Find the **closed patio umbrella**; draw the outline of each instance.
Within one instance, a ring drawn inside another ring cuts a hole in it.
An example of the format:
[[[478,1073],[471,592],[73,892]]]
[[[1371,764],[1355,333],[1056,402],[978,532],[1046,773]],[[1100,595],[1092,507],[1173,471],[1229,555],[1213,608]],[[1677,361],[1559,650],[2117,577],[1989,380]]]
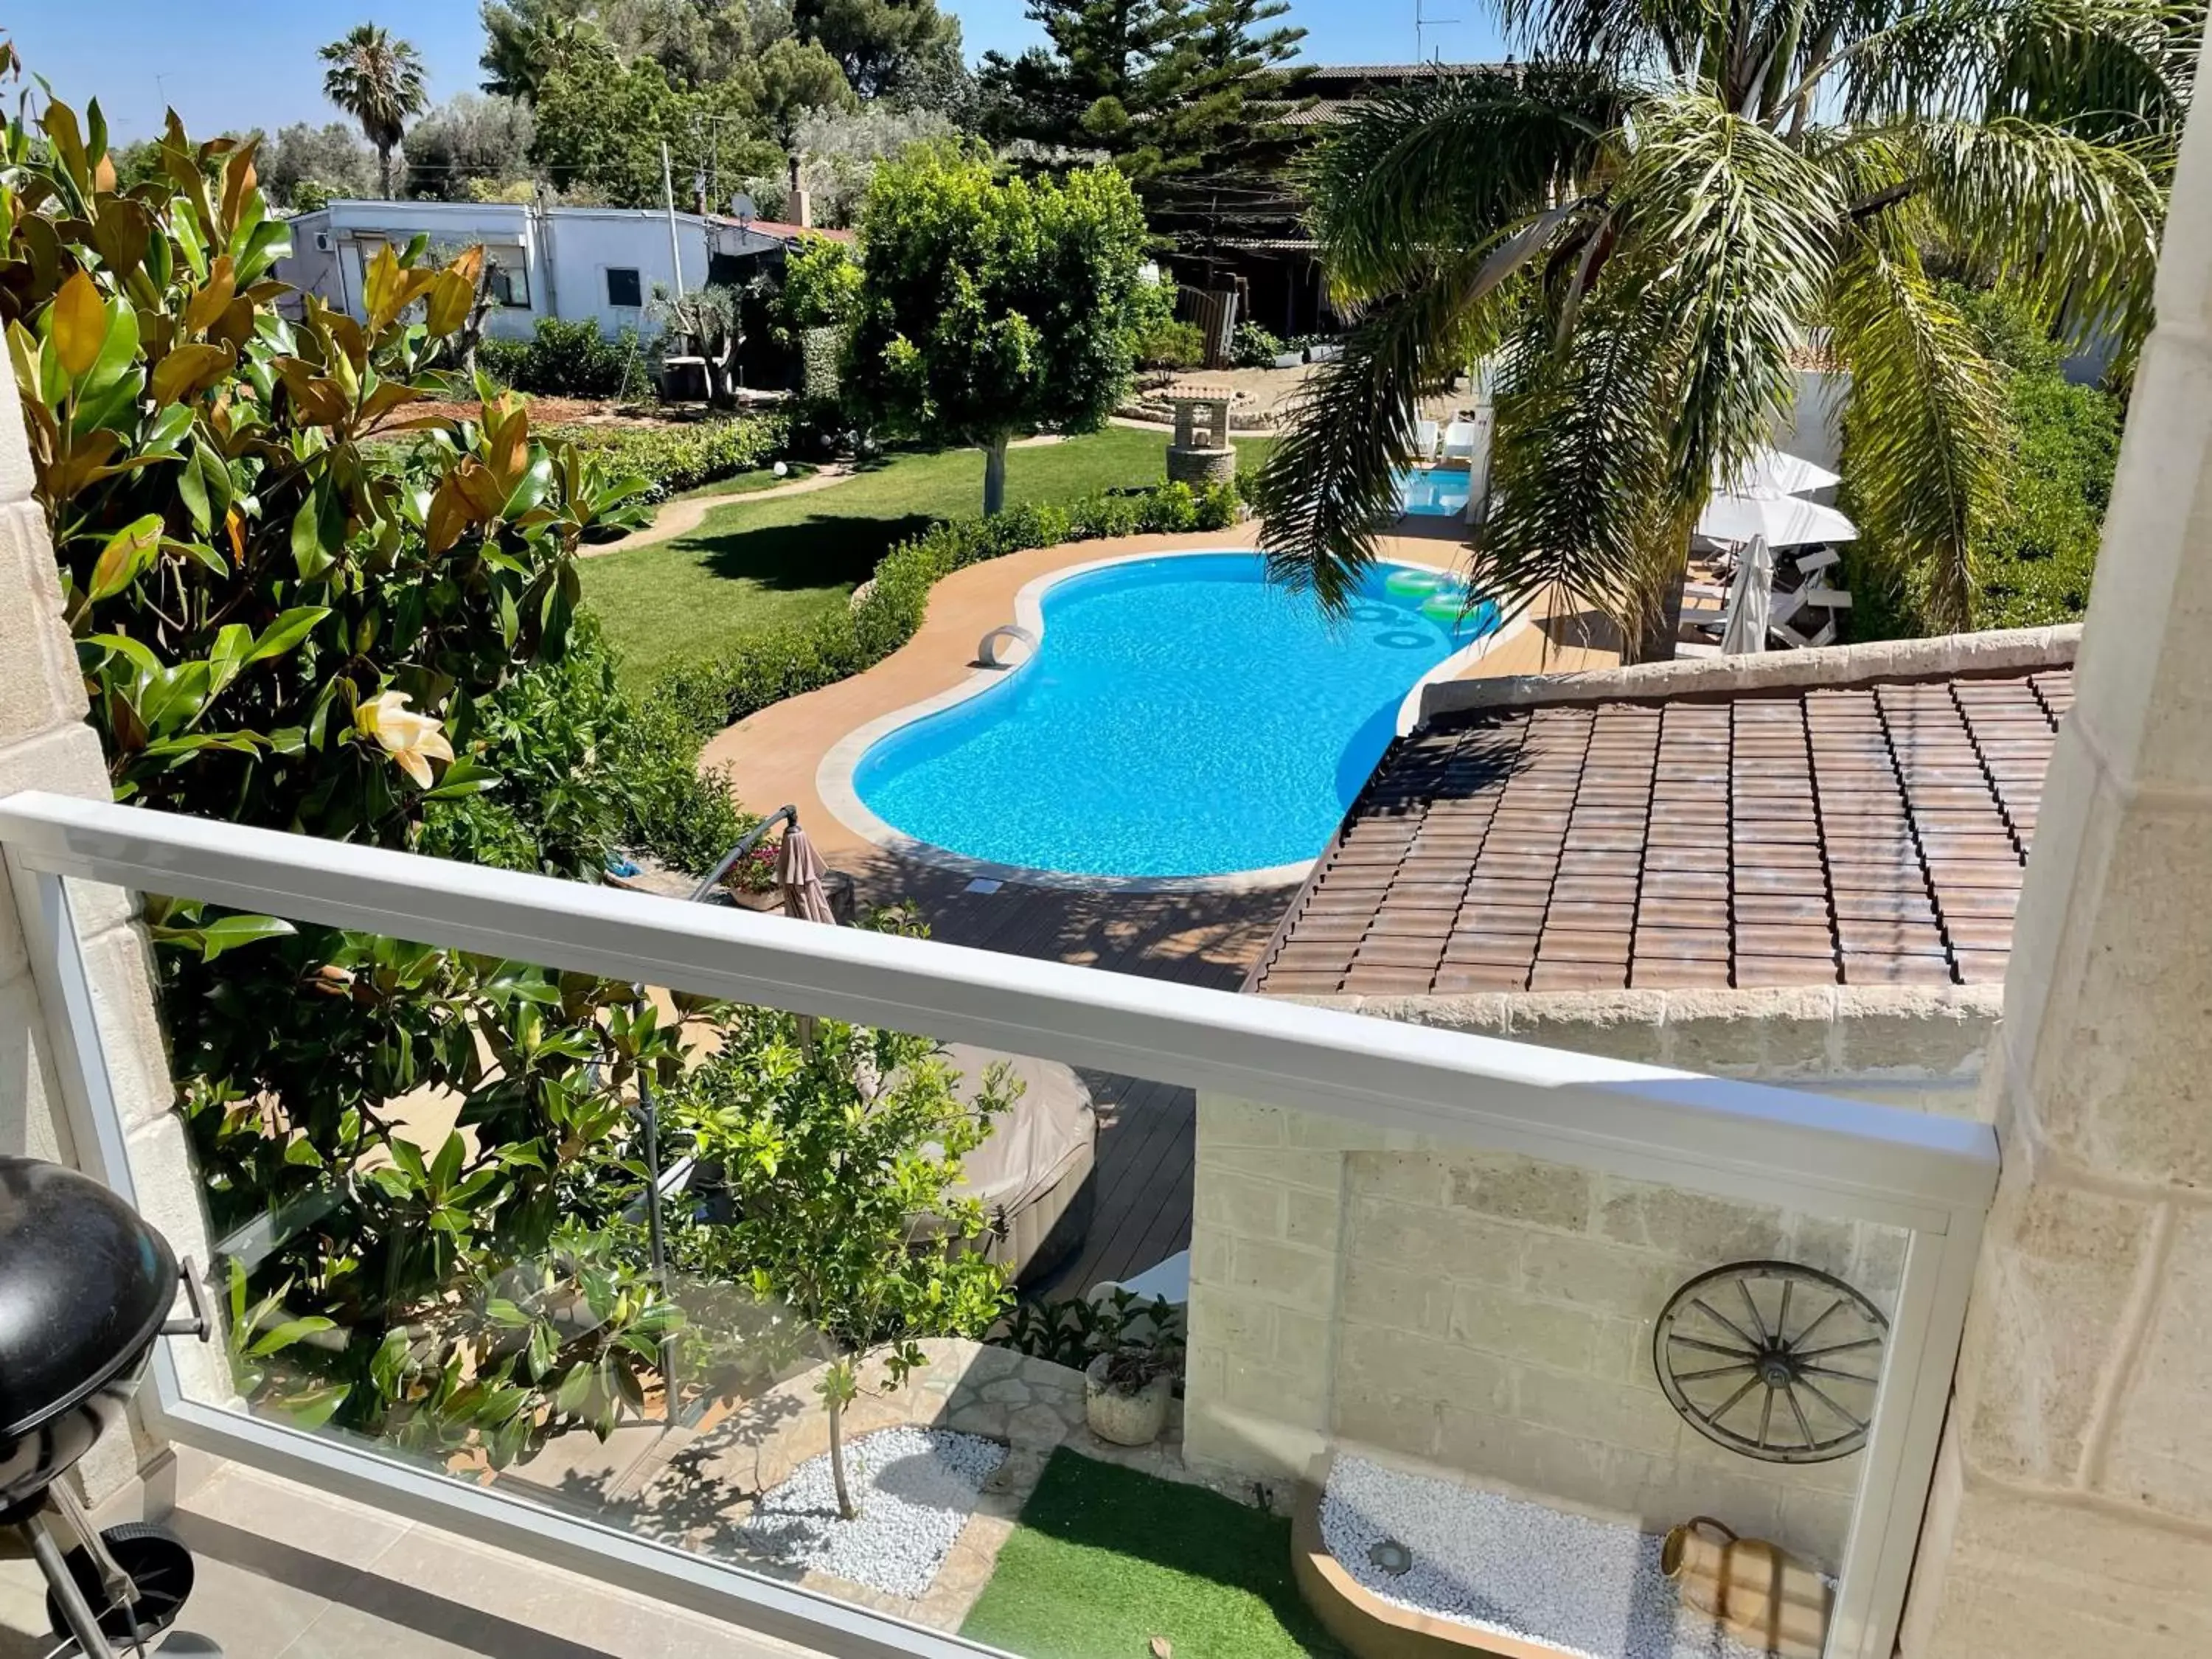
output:
[[[1772,608],[1773,554],[1764,537],[1754,537],[1740,559],[1729,596],[1727,623],[1719,646],[1723,655],[1762,653],[1765,648]]]
[[[836,921],[823,881],[828,870],[807,836],[794,822],[787,828],[779,850],[777,878],[787,916],[835,926]]]
[[[1771,549],[1856,539],[1858,532],[1851,520],[1833,508],[1794,496],[1750,495],[1716,493],[1711,497],[1695,527],[1697,534],[1716,541],[1746,544],[1754,538],[1764,538]]]

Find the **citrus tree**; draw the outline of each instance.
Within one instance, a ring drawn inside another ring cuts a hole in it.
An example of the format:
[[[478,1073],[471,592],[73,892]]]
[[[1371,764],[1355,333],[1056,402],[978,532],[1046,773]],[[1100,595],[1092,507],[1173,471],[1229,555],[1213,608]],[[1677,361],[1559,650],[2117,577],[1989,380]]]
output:
[[[1003,507],[1006,447],[1013,435],[1043,426],[1073,434],[1102,427],[1131,384],[1146,225],[1128,183],[1113,169],[1075,170],[1062,181],[1000,179],[988,164],[945,147],[929,147],[877,172],[867,193],[859,232],[862,276],[845,343],[842,393],[856,414],[899,433],[981,447],[987,452],[983,510],[988,515]]]
[[[763,1304],[787,1309],[796,1328],[826,1340],[827,1358],[818,1389],[828,1413],[834,1487],[844,1518],[859,1514],[846,1479],[842,1413],[860,1395],[871,1356],[880,1356],[887,1387],[896,1387],[926,1360],[922,1338],[983,1334],[1008,1300],[1003,1270],[959,1245],[982,1234],[987,1221],[979,1201],[954,1194],[964,1156],[981,1145],[1021,1091],[1019,1082],[999,1065],[963,1097],[959,1078],[932,1039],[764,1011],[744,1011],[729,1017],[720,1050],[683,1084],[665,1108],[698,1158],[725,1173],[732,1219],[726,1224],[687,1228],[671,1245],[674,1261],[709,1279],[736,1282]]]
[[[1987,525],[2005,442],[1996,374],[1938,279],[1948,271],[2015,293],[2044,329],[2134,342],[2146,328],[2166,191],[2191,87],[2203,6],[2154,0],[1761,0],[1722,11],[1679,0],[1504,0],[1504,20],[1540,53],[1526,65],[1449,79],[1363,106],[1319,155],[1311,178],[1312,219],[1334,289],[1355,321],[1259,480],[1264,544],[1279,574],[1341,603],[1396,508],[1396,471],[1412,458],[1417,403],[1486,354],[1498,362],[1489,505],[1473,558],[1475,585],[1510,611],[1547,593],[1616,617],[1632,655],[1671,650],[1664,607],[1682,572],[1689,532],[1715,482],[1742,465],[1790,406],[1796,368],[1815,362],[1849,375],[1843,467],[1849,504],[1873,539],[1921,573],[1932,623],[1960,629],[1973,619],[1973,551]]]

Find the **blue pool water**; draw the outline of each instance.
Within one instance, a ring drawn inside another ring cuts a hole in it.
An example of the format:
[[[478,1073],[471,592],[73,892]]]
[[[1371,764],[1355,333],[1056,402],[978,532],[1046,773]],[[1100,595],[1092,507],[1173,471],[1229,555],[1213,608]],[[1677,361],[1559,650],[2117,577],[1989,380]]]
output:
[[[1457,516],[1466,512],[1470,491],[1471,475],[1466,469],[1435,466],[1415,466],[1399,474],[1401,511],[1414,516]]]
[[[1465,591],[1436,572],[1392,565],[1371,573],[1345,619],[1331,623],[1311,599],[1267,582],[1259,555],[1224,553],[1131,562],[1060,581],[1045,594],[1043,644],[1032,658],[986,692],[889,733],[866,751],[854,772],[855,791],[874,814],[905,835],[980,860],[1095,876],[1180,877],[1218,874],[1308,860],[1321,851],[1394,733],[1397,708],[1410,687],[1448,655],[1496,625],[1495,608],[1486,603],[1465,615]]]

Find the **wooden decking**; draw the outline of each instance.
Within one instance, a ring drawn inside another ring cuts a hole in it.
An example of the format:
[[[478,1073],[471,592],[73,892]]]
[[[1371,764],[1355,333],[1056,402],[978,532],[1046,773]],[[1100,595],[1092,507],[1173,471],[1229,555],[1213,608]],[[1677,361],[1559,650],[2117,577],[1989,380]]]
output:
[[[989,896],[965,892],[966,878],[872,850],[841,858],[868,903],[908,896],[920,903],[938,939],[1024,956],[1232,990],[1242,981],[1296,890],[1289,886],[1237,893],[1100,893],[1006,884]],[[1188,1247],[1191,1231],[1195,1116],[1194,1091],[1150,1079],[1086,1071],[1099,1121],[1092,1224],[1082,1249],[1047,1281],[1026,1287],[1025,1294],[1054,1297],[1080,1294],[1101,1280],[1126,1279]]]

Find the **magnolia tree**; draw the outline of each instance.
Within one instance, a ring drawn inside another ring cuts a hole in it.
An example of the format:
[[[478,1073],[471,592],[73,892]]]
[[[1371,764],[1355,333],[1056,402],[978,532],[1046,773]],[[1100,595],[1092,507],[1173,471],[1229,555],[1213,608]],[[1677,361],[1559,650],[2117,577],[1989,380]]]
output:
[[[628,524],[644,480],[611,478],[574,448],[535,439],[522,404],[487,395],[469,420],[421,411],[468,389],[453,368],[476,295],[480,249],[433,265],[420,246],[377,255],[354,319],[272,277],[288,236],[261,197],[251,143],[191,143],[172,115],[153,178],[121,191],[100,113],[49,101],[33,133],[21,117],[0,129],[0,318],[24,410],[36,498],[51,526],[64,605],[117,798],[161,809],[392,848],[415,846],[434,805],[500,787],[504,744],[487,741],[480,714],[571,653],[579,542],[596,526]],[[233,1334],[243,1385],[260,1407],[504,1462],[572,1422],[605,1431],[639,1401],[673,1310],[607,1240],[635,1183],[626,1090],[643,1070],[675,1076],[674,1040],[625,984],[154,897],[148,900],[180,1101],[219,1231],[267,1217],[268,1249],[233,1270]],[[413,1128],[390,1104],[409,1095],[451,1100],[465,1132]]]
[[[987,163],[935,148],[879,169],[871,183],[859,231],[863,275],[844,351],[843,392],[854,412],[895,432],[979,446],[987,452],[983,510],[996,514],[1004,503],[1006,446],[1014,435],[1047,425],[1066,433],[1094,430],[1103,425],[1131,386],[1145,221],[1126,179],[1110,169],[1076,170],[1062,182],[999,178]]]

